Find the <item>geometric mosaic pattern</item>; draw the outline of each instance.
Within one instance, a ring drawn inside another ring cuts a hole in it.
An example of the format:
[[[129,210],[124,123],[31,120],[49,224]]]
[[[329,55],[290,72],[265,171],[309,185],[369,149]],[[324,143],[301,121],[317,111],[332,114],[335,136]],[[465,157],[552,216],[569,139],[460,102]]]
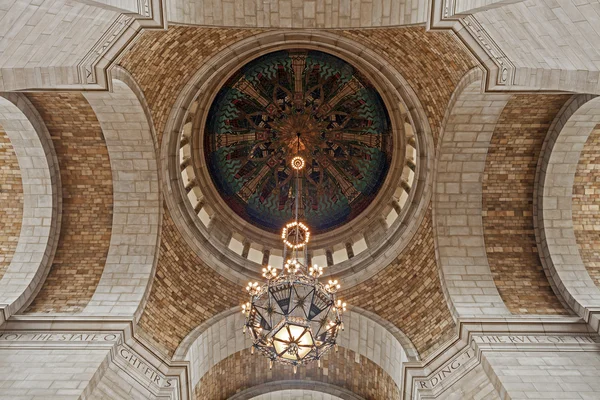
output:
[[[392,153],[391,124],[383,101],[375,89],[361,73],[345,61],[323,52],[300,49],[274,52],[263,56],[247,64],[235,73],[220,90],[211,107],[206,125],[204,147],[208,166],[212,179],[226,203],[245,220],[268,231],[277,232],[293,217],[295,198],[293,171],[289,163],[297,153],[307,161],[300,178],[300,217],[317,233],[333,229],[348,222],[359,214],[372,202],[384,180],[390,165]]]

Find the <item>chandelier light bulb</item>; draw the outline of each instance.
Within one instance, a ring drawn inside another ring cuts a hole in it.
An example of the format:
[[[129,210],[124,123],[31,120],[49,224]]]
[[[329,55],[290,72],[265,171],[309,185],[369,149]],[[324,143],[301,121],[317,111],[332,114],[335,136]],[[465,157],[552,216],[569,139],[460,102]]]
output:
[[[275,278],[277,275],[277,270],[273,267],[270,265],[269,265],[265,268],[263,268],[263,277],[269,280]]]
[[[328,284],[326,286],[325,284],[325,289],[330,293],[336,293],[340,288],[341,287],[337,280],[329,280]]]
[[[316,264],[309,268],[309,275],[310,275],[315,278],[316,278],[320,277],[323,273],[323,269],[322,267],[318,267]]]
[[[249,282],[247,287],[246,288],[246,289],[251,296],[253,296],[257,295],[260,291],[261,287],[260,289],[258,282]]]
[[[305,162],[303,158],[299,156],[295,156],[297,157],[292,158],[291,163],[291,167],[296,170],[300,170],[304,168],[305,164]]]

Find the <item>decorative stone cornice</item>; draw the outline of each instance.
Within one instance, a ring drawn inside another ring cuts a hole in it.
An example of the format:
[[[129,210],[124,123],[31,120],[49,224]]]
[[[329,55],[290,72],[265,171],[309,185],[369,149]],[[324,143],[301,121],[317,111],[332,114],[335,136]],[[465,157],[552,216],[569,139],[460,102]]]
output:
[[[54,316],[13,316],[0,330],[0,352],[2,348],[19,349],[79,349],[83,350],[104,349],[108,351],[107,358],[90,383],[91,387],[86,388],[86,392],[91,392],[111,363],[141,386],[160,398],[181,399],[190,399],[192,391],[189,376],[189,363],[184,361],[171,362],[162,358],[151,348],[136,338],[133,320],[128,318],[98,318]]]
[[[483,354],[489,352],[522,351],[550,351],[555,352],[570,351],[600,351],[600,337],[582,319],[575,317],[507,317],[486,319],[478,318],[458,320],[458,336],[448,342],[435,353],[421,362],[408,362],[403,364],[403,399],[434,399],[481,363]]]
[[[576,317],[508,317],[483,319],[479,318],[459,320],[457,335],[424,361],[407,361],[403,363],[401,388],[403,399],[432,399],[438,397],[472,370],[480,365],[484,367],[490,379],[495,384],[492,370],[486,365],[485,355],[492,352],[600,352],[600,338],[585,321]],[[107,349],[107,358],[92,380],[92,386],[98,383],[110,363],[143,387],[158,396],[174,399],[191,399],[193,391],[189,361],[167,361],[151,348],[135,337],[135,327],[132,320],[127,318],[89,318],[78,316],[13,316],[0,331],[0,348],[23,349]],[[253,392],[260,393],[273,391],[267,387],[260,390],[256,386]],[[289,388],[299,388],[297,381]]]
[[[166,29],[167,25],[164,0],[138,0],[138,14],[120,14],[109,28],[94,45],[78,65],[78,75],[79,83],[86,89],[110,90],[112,84],[111,71],[117,64],[122,55],[135,41],[144,29]]]
[[[73,60],[69,68],[74,68],[72,81],[65,83],[57,83],[50,79],[46,81],[28,81],[19,76],[28,68],[20,67],[12,69],[5,79],[15,85],[5,86],[7,90],[22,90],[33,91],[40,90],[49,91],[58,90],[62,91],[71,90],[98,90],[102,91],[111,90],[111,72],[122,56],[138,38],[144,30],[155,29],[167,29],[167,24],[165,7],[165,0],[137,0],[136,12],[129,12],[97,2],[90,1],[91,5],[100,9],[110,9],[124,12],[116,15],[108,27],[80,60]],[[44,66],[40,68],[44,76],[44,70],[55,68],[55,66]]]
[[[427,24],[427,30],[453,30],[463,43],[481,63],[485,70],[485,85],[486,91],[500,91],[511,90],[511,86],[516,84],[515,78],[516,72],[516,67],[493,39],[473,16],[466,13],[456,13],[456,0],[433,0]]]

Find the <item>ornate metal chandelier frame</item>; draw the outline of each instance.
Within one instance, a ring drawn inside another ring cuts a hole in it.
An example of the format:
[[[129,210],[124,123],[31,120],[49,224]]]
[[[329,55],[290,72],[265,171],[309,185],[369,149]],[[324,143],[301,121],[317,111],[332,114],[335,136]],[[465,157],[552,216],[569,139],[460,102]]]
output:
[[[343,328],[342,315],[347,305],[335,297],[340,286],[337,280],[330,280],[326,285],[318,281],[323,272],[323,268],[316,265],[309,266],[304,261],[308,259],[307,245],[310,235],[308,227],[299,220],[299,208],[300,198],[299,189],[300,171],[305,167],[305,161],[297,155],[288,161],[296,176],[295,219],[283,228],[282,235],[284,246],[283,257],[284,261],[283,268],[279,270],[269,265],[263,269],[263,277],[267,279],[266,284],[261,285],[257,282],[250,282],[246,288],[252,299],[241,307],[246,319],[242,332],[249,331],[253,341],[252,354],[256,348],[269,359],[271,369],[274,362],[292,365],[295,373],[298,365],[317,360],[319,367],[321,357],[333,347],[337,347],[336,342],[339,330]],[[300,147],[300,133],[298,133],[298,150]],[[286,259],[290,249],[290,258]]]

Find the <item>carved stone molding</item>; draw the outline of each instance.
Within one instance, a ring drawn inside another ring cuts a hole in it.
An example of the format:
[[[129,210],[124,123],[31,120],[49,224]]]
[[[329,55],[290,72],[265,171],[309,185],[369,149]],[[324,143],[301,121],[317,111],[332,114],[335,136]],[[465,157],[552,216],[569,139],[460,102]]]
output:
[[[511,90],[511,86],[516,84],[515,78],[516,72],[516,67],[473,15],[456,13],[456,0],[433,0],[427,25],[427,29],[434,30],[453,30],[463,43],[481,63],[485,70],[485,85],[486,91],[494,91]]]
[[[90,46],[89,50],[78,62],[74,61],[69,67],[74,69],[74,74],[72,82],[66,83],[31,83],[27,81],[19,81],[15,89],[7,87],[6,91],[13,91],[58,90],[62,91],[75,90],[98,90],[105,91],[111,89],[111,71],[118,63],[121,57],[136,40],[143,31],[149,29],[166,29],[167,25],[165,7],[165,0],[137,0],[137,14],[124,11],[116,16],[105,32]],[[13,74],[18,77],[24,68],[20,67],[13,70]],[[90,2],[99,9],[107,7],[103,4]],[[42,73],[47,68],[55,68],[55,66],[43,66]],[[115,10],[114,6],[111,10]]]
[[[491,352],[522,351],[549,351],[553,352],[600,351],[600,337],[582,319],[570,317],[542,317],[520,318],[509,317],[489,319],[466,319],[459,321],[459,335],[455,340],[451,340],[437,352],[421,362],[408,362],[403,365],[403,399],[435,399],[477,366],[481,364],[485,354]]]
[[[140,387],[144,388],[158,398],[175,400],[192,398],[189,375],[189,363],[184,361],[170,362],[164,360],[134,336],[135,328],[131,319],[98,319],[77,317],[56,319],[52,317],[38,316],[33,317],[17,316],[8,321],[0,332],[0,355],[3,349],[34,349],[51,350],[62,349],[79,350],[104,349],[108,352],[105,361],[95,374],[85,391],[90,393],[101,379],[107,368],[112,367],[135,381]]]
[[[528,317],[522,318],[509,317],[484,319],[466,319],[459,321],[459,334],[442,348],[423,361],[408,361],[403,363],[401,389],[403,399],[431,399],[439,397],[476,367],[483,366],[491,382],[494,383],[493,371],[486,361],[486,354],[513,352],[600,352],[600,337],[582,320],[576,317]],[[125,374],[139,385],[160,398],[181,399],[191,399],[192,393],[190,363],[185,361],[166,361],[149,347],[135,338],[135,328],[131,319],[101,319],[74,317],[30,316],[13,316],[0,331],[0,353],[5,349],[105,349],[108,356],[91,381],[98,382],[109,367]]]

